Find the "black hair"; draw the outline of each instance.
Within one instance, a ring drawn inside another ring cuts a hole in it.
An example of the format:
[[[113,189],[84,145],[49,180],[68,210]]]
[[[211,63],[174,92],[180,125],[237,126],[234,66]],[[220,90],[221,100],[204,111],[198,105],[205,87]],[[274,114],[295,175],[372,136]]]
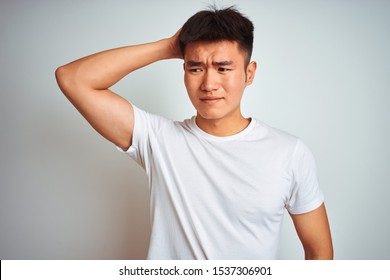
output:
[[[198,12],[188,19],[186,23],[183,26],[179,38],[179,44],[183,57],[184,55],[187,44],[198,41],[216,42],[226,40],[238,43],[240,50],[246,52],[246,64],[249,63],[253,47],[253,35],[254,27],[252,22],[238,11],[234,6],[223,9],[219,9],[212,7],[207,10],[203,10]]]

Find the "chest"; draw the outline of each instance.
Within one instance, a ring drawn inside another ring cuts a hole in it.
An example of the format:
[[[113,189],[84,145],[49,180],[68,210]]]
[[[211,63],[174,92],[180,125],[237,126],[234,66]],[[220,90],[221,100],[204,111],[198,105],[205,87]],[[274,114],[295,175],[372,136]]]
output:
[[[153,159],[155,173],[154,178],[167,183],[155,187],[157,193],[163,192],[183,200],[193,208],[206,213],[222,213],[244,219],[258,219],[262,217],[270,217],[276,213],[281,216],[284,210],[284,206],[290,195],[292,177],[289,170],[289,158],[287,153],[283,153],[279,148],[266,141],[239,141],[218,143],[205,141],[201,139],[188,139],[184,137],[175,137],[175,141],[168,136],[160,137],[152,150],[155,154]]]

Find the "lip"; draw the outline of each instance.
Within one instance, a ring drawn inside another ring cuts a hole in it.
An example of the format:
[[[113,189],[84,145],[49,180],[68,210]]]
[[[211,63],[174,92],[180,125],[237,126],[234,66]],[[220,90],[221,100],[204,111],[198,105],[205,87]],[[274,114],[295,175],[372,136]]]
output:
[[[217,103],[218,102],[224,98],[222,97],[202,97],[204,98],[200,98],[200,101],[204,103],[211,104]]]

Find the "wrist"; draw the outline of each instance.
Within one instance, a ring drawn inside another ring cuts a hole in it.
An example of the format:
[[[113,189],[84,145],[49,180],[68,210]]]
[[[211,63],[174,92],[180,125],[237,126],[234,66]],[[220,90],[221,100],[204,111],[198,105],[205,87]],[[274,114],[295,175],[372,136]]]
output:
[[[181,53],[178,47],[177,48],[175,42],[173,42],[171,38],[164,38],[166,39],[162,39],[156,42],[159,46],[160,51],[161,59],[167,59],[182,58]]]

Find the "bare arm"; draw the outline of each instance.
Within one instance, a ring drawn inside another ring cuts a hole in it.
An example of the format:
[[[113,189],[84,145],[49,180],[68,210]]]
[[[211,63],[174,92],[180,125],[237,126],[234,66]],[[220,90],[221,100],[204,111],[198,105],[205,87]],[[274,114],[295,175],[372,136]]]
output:
[[[104,137],[116,145],[124,149],[128,149],[131,145],[134,125],[134,118],[132,105],[122,97],[109,90],[109,88],[131,72],[160,60],[181,57],[177,41],[178,31],[173,37],[142,45],[123,47],[102,52],[85,57],[60,67],[56,71],[56,78],[60,88],[65,95],[93,127]]]
[[[329,224],[326,212],[325,205],[323,204],[318,208],[305,214],[291,215],[296,230],[304,248],[305,254],[305,259],[309,260],[320,259],[333,259],[333,248]]]

